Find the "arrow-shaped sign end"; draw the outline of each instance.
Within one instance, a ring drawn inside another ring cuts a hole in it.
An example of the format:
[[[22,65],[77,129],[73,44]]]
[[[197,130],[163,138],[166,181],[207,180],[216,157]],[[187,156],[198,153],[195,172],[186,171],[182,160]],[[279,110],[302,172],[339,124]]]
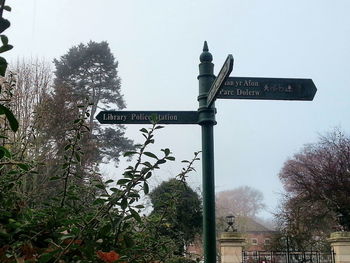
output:
[[[233,69],[234,59],[232,55],[233,54],[229,54],[218,75],[214,81],[208,93],[207,102],[207,107],[210,107],[215,100],[217,95],[232,71]]]

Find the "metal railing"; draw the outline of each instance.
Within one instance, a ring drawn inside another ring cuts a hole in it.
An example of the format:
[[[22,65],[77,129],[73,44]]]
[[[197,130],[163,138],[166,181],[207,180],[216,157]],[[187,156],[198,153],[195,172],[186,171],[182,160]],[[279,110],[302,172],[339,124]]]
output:
[[[271,252],[265,251],[252,251],[254,252],[243,251],[242,258],[242,263],[334,263],[334,252],[332,251],[328,253],[324,253],[313,251],[308,252],[282,251],[275,251]]]

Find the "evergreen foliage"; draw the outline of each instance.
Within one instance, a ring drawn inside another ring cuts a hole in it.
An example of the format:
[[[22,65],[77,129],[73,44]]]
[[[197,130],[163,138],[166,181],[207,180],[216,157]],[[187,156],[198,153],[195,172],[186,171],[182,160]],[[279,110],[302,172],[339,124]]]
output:
[[[162,183],[150,193],[150,197],[153,207],[152,217],[156,217],[163,221],[163,223],[159,229],[162,234],[176,241],[178,248],[178,255],[183,255],[184,247],[194,240],[195,236],[201,233],[202,219],[202,206],[200,198],[197,193],[190,188],[187,183],[176,179],[172,179]]]
[[[82,44],[73,47],[64,55],[58,60],[54,60],[56,69],[53,89],[53,93],[46,96],[43,102],[36,109],[37,115],[41,117],[37,127],[52,147],[58,158],[62,158],[62,154],[67,141],[67,130],[77,114],[78,107],[82,105],[86,99],[89,104],[89,116],[86,121],[89,131],[82,138],[82,149],[85,153],[82,157],[80,171],[94,170],[101,162],[112,160],[118,163],[120,155],[124,151],[130,151],[135,149],[132,141],[125,137],[125,127],[113,125],[113,128],[107,127],[102,127],[94,118],[97,109],[103,109],[112,108],[116,110],[125,108],[125,103],[120,90],[120,79],[118,76],[117,68],[118,64],[110,50],[107,42],[103,42],[99,43],[91,41],[87,45]],[[57,161],[52,164],[52,171],[57,165]]]

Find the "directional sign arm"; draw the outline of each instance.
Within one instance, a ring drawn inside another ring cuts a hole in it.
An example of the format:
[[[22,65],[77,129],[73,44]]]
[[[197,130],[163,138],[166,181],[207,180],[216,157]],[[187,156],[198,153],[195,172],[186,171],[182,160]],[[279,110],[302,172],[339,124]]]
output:
[[[152,123],[152,116],[154,116],[159,124],[198,124],[198,111],[100,111],[96,117],[97,120],[102,124],[148,124]]]
[[[232,55],[230,54],[229,54],[225,62],[218,75],[214,81],[208,93],[207,102],[207,107],[210,107],[215,100],[217,95],[228,77],[232,71],[233,67],[234,60]]]
[[[317,89],[315,85],[311,79],[281,78],[268,78],[246,77],[229,77],[225,82],[222,88],[218,93],[217,98],[224,99],[243,99],[266,100],[293,100],[312,101],[316,93]]]

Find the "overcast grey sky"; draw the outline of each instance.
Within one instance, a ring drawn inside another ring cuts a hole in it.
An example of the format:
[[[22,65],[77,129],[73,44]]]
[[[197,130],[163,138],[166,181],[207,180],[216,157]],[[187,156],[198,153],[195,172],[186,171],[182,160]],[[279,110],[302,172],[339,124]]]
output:
[[[197,110],[198,83],[197,79],[199,59],[204,40],[208,41],[210,51],[214,58],[216,75],[228,54],[233,54],[235,61],[232,76],[303,78],[312,78],[318,90],[313,102],[234,100],[220,100],[216,102],[218,124],[215,128],[215,156],[216,190],[221,191],[247,185],[263,191],[270,212],[276,207],[282,188],[278,178],[278,174],[285,160],[301,149],[304,144],[317,141],[318,135],[339,126],[348,133],[350,129],[349,111],[350,107],[350,0],[215,0],[178,0],[174,1],[158,0],[106,0],[102,1],[82,0],[7,0],[12,9],[11,14],[5,14],[13,24],[7,34],[15,48],[5,56],[10,60],[19,57],[44,57],[50,60],[61,57],[71,46],[84,42],[106,40],[119,63],[119,75],[122,80],[122,91],[125,95],[128,110]],[[159,132],[156,148],[169,147],[179,160],[191,158],[193,152],[200,150],[200,126],[172,126]],[[159,175],[159,181],[177,173],[180,165],[174,164],[166,167]],[[128,135],[139,143],[142,139],[137,131],[141,126],[128,126]],[[191,178],[192,185],[201,186],[200,164],[198,164],[198,173]],[[117,176],[118,172],[108,170],[110,177]]]

